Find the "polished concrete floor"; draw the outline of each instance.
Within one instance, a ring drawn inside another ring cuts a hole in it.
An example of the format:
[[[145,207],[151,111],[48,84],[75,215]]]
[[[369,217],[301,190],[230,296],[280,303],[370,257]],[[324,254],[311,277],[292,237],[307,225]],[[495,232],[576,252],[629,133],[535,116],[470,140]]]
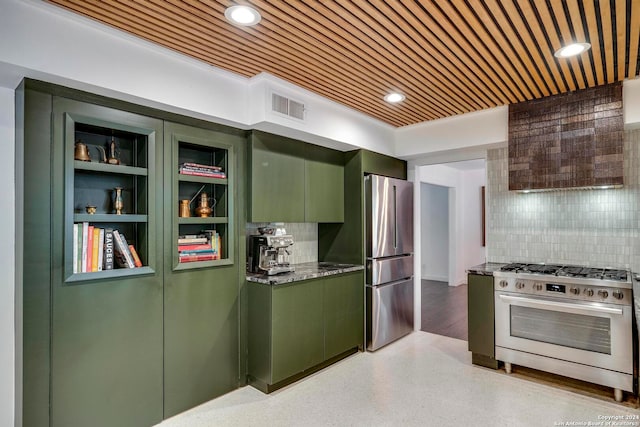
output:
[[[160,427],[246,426],[457,426],[531,426],[592,425],[613,416],[638,416],[638,410],[610,401],[589,397],[570,391],[472,365],[465,341],[423,332],[416,332],[374,353],[359,353],[348,358],[288,387],[268,395],[263,394],[252,387],[244,387],[163,422]],[[623,420],[633,424],[616,424],[638,426],[638,420]]]

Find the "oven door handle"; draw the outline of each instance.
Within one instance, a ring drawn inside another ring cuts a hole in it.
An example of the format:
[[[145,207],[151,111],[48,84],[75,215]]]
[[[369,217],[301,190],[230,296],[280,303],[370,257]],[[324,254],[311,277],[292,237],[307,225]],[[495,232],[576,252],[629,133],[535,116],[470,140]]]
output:
[[[524,305],[542,307],[540,308],[548,307],[567,308],[565,309],[580,310],[619,315],[623,315],[623,310],[618,308],[602,307],[579,304],[571,303],[566,303],[544,300],[538,300],[530,298],[521,297],[505,295],[500,294],[499,296],[501,300],[508,302],[510,301]]]

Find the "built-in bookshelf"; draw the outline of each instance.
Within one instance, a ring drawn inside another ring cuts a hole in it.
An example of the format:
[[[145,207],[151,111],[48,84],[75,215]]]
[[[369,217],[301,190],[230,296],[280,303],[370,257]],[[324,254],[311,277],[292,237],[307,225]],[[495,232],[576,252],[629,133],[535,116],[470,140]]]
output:
[[[66,114],[64,131],[66,188],[65,193],[65,282],[74,282],[150,273],[154,271],[149,261],[155,249],[149,244],[150,198],[154,197],[148,185],[154,180],[155,131],[137,127],[126,123],[111,123],[100,118]]]
[[[233,260],[232,206],[229,201],[233,194],[233,177],[234,153],[232,144],[217,140],[215,132],[175,125],[166,127],[172,136],[172,148],[171,165],[173,177],[173,200],[172,215],[173,235],[172,239],[173,265],[174,270],[201,268],[232,264]]]

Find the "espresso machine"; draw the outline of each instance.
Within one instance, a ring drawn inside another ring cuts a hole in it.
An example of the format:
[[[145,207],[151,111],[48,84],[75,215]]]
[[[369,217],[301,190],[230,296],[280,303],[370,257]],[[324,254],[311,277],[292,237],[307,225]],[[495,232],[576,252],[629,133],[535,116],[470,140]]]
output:
[[[249,271],[255,273],[265,273],[271,275],[295,271],[294,267],[290,264],[291,248],[294,242],[292,235],[274,235],[262,234],[260,235],[251,235],[249,242]]]

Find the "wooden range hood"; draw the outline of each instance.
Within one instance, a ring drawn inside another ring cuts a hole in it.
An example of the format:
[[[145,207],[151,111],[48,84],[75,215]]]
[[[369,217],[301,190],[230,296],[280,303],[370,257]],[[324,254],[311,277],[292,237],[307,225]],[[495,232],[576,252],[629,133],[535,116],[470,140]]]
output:
[[[508,142],[509,180],[509,190],[524,191],[533,191],[606,187],[611,186],[618,187],[623,184],[623,166],[624,128],[622,98],[622,82],[596,87],[509,105],[509,138]]]

